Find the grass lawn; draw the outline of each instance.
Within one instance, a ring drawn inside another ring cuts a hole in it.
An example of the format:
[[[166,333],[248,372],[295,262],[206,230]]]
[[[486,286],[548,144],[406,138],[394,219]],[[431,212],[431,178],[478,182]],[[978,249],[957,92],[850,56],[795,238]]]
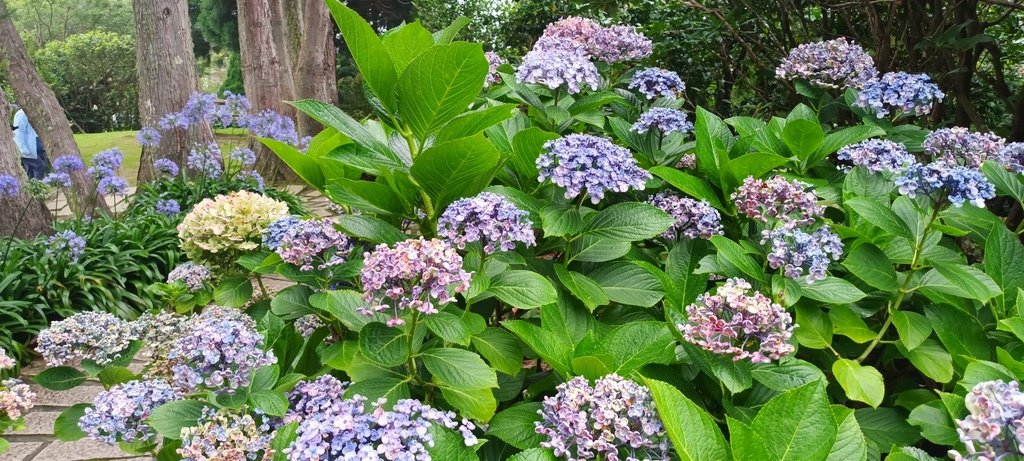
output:
[[[99,152],[116,147],[124,153],[124,163],[120,174],[133,185],[137,182],[137,175],[139,167],[141,152],[141,147],[135,140],[137,131],[117,131],[100,133],[78,134],[73,135],[77,144],[86,163]],[[239,130],[216,130],[217,138],[221,146],[236,145],[245,140],[239,136]]]

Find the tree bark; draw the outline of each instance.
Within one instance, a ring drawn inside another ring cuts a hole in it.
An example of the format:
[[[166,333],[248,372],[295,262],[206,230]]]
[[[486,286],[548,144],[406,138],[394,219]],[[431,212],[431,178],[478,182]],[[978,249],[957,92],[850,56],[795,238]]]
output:
[[[51,159],[64,155],[80,155],[68,120],[54,93],[44,82],[30,59],[26,48],[11,19],[4,0],[0,0],[0,61],[6,61],[8,68],[7,76],[19,104],[26,113]],[[91,215],[91,206],[105,212],[108,208],[103,201],[90,200],[94,186],[84,170],[71,173],[73,193],[69,194],[69,205],[78,215]]]
[[[0,204],[6,212],[0,222],[0,236],[7,237],[13,235],[18,238],[30,238],[40,234],[47,233],[52,229],[52,218],[44,203],[29,196],[25,189],[25,184],[28,179],[20,163],[20,155],[13,139],[13,134],[7,121],[10,120],[9,106],[3,91],[0,91],[0,121],[4,121],[0,126],[0,174],[10,175],[16,178],[22,186],[20,194],[15,197],[0,197]],[[6,249],[7,243],[3,241],[0,245],[1,252]]]
[[[162,115],[180,111],[190,96],[199,90],[187,0],[133,0],[136,41],[136,63],[139,85],[139,107],[140,119],[143,126],[156,127]],[[158,147],[144,147],[140,163],[139,182],[153,179],[152,161],[161,158],[170,159],[183,166],[188,153],[194,144],[208,144],[214,140],[211,127],[205,123],[187,130],[175,129],[173,133],[165,133]]]
[[[296,99],[315,99],[337,105],[336,54],[334,43],[334,24],[325,3],[321,0],[293,0],[302,4],[302,33],[300,49],[295,67]],[[298,126],[300,136],[313,136],[324,128],[307,115],[299,113]]]

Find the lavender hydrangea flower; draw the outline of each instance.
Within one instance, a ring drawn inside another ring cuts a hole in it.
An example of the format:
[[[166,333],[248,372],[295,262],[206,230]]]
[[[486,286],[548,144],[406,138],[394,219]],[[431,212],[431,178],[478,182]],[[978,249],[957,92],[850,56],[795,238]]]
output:
[[[263,234],[262,241],[263,246],[268,249],[276,252],[280,246],[284,236],[290,228],[301,222],[300,216],[291,215],[284,218],[279,219],[270,224]]]
[[[785,80],[806,80],[813,86],[827,88],[854,87],[859,88],[876,77],[877,73],[873,60],[862,47],[843,38],[832,40],[802,44],[792,50],[776,70],[776,77]]]
[[[212,277],[212,273],[210,269],[203,265],[189,261],[177,265],[169,274],[167,278],[167,283],[173,283],[180,282],[191,292],[197,292],[201,290],[205,287],[206,283],[210,281]]]
[[[84,169],[85,166],[80,156],[68,154],[58,157],[53,161],[52,166],[55,172],[62,173],[70,173]]]
[[[300,381],[295,386],[287,395],[289,402],[289,409],[283,419],[286,424],[295,421],[300,421],[310,418],[320,417],[326,414],[337,414],[344,410],[345,405],[344,392],[349,387],[349,382],[343,382],[330,375],[323,375],[314,380]]]
[[[783,269],[783,275],[794,280],[800,277],[807,271],[806,280],[808,284],[826,278],[826,271],[830,262],[839,260],[842,255],[843,247],[841,240],[826,225],[813,232],[808,232],[799,228],[781,228],[763,231],[761,243],[770,245],[771,249],[767,256],[767,261],[772,269]]]
[[[463,259],[448,242],[436,239],[426,240],[422,238],[398,242],[393,249],[384,244],[378,245],[373,252],[365,252],[361,278],[363,289],[363,298],[368,306],[357,309],[365,315],[370,316],[377,312],[390,311],[392,316],[388,321],[389,327],[406,323],[401,317],[403,311],[414,310],[424,314],[438,313],[437,307],[454,301],[451,292],[462,293],[469,289],[471,274],[462,270]]]
[[[498,67],[508,62],[499,55],[493,51],[489,51],[484,53],[489,65],[489,71],[484,84],[485,88],[501,83],[501,77],[498,73]]]
[[[601,32],[602,27],[592,19],[571,16],[559,20],[546,26],[543,34],[534,45],[534,50],[548,51],[553,49],[568,50],[579,50],[588,53],[593,49],[596,36]]]
[[[817,196],[811,191],[806,190],[811,186],[798,180],[788,181],[779,175],[767,180],[760,180],[749,176],[744,182],[731,196],[739,212],[753,219],[765,222],[779,221],[783,226],[790,228],[809,225],[813,223],[824,214],[824,207],[817,204],[818,200]]]
[[[123,352],[129,348],[131,341],[137,338],[131,325],[109,313],[101,312],[81,312],[64,320],[51,323],[49,327],[38,335],[36,351],[41,354],[49,366],[60,366],[74,363],[83,359],[89,359],[102,366],[121,358]]]
[[[107,176],[100,180],[97,186],[97,193],[101,195],[111,195],[124,196],[127,192],[128,184],[126,180],[118,176]]]
[[[652,129],[657,129],[663,136],[674,132],[687,133],[693,130],[693,124],[687,120],[686,114],[679,110],[669,108],[658,107],[650,109],[641,115],[637,121],[632,127],[632,130],[643,135]]]
[[[62,188],[66,189],[71,187],[71,176],[67,173],[54,172],[46,175],[41,182],[47,186],[53,188]]]
[[[731,355],[734,361],[749,359],[755,363],[767,363],[773,360],[778,360],[794,351],[794,346],[788,343],[795,327],[789,313],[762,293],[756,291],[750,294],[751,286],[747,281],[732,277],[719,287],[716,294],[705,293],[686,309],[688,318],[686,323],[677,325],[685,340],[713,353]]]
[[[931,80],[927,74],[911,74],[904,72],[892,72],[884,74],[879,78],[868,82],[862,88],[854,105],[875,113],[878,118],[883,118],[887,116],[893,111],[900,113],[918,116],[930,113],[935,103],[942,101],[945,95]]]
[[[184,461],[216,461],[220,460],[241,461],[269,461],[273,459],[274,452],[270,445],[275,433],[270,418],[262,414],[236,414],[227,409],[217,410],[207,407],[199,418],[197,426],[183,428],[180,435],[182,446],[177,451]]]
[[[1006,140],[992,133],[976,133],[962,127],[954,127],[935,130],[926,137],[922,144],[924,151],[937,161],[952,165],[961,165],[974,168],[980,167],[983,162],[990,159],[998,159]]]
[[[628,88],[637,90],[648,99],[651,100],[661,97],[669,99],[675,99],[685,91],[685,85],[677,73],[669,70],[658,68],[648,68],[637,72],[632,78]]]
[[[556,395],[544,398],[543,407],[539,412],[542,419],[536,423],[535,430],[545,439],[540,443],[541,447],[553,449],[555,457],[576,461],[595,459],[654,460],[669,460],[669,443],[665,429],[657,413],[649,389],[613,373],[596,381],[594,386],[590,385],[586,378],[576,377],[558,386]]]
[[[15,367],[16,363],[14,359],[10,357],[5,349],[0,348],[0,370],[10,369]]]
[[[13,175],[0,175],[0,196],[5,197],[17,197],[20,193],[20,182]]]
[[[520,83],[527,83],[543,85],[553,90],[566,85],[569,94],[579,93],[584,86],[589,86],[592,90],[596,90],[600,84],[601,78],[596,67],[590,60],[589,56],[582,51],[554,48],[550,49],[535,49],[527,53],[516,72],[516,80]]]
[[[142,147],[158,147],[162,139],[158,130],[152,127],[144,127],[137,133],[136,140]]]
[[[1018,174],[1024,173],[1024,142],[1007,143],[1000,151],[999,156],[999,162],[1003,164],[1006,169]]]
[[[545,143],[543,147],[547,151],[538,157],[536,164],[539,170],[538,180],[542,182],[549,179],[555,184],[566,189],[564,197],[570,200],[574,199],[582,193],[589,195],[592,203],[597,204],[604,198],[606,191],[625,192],[631,189],[644,190],[647,181],[652,178],[651,174],[638,166],[636,161],[628,149],[616,145],[606,138],[582,134],[571,134],[561,138]]]
[[[960,207],[966,202],[970,202],[979,207],[985,207],[985,200],[995,198],[995,188],[979,170],[958,165],[953,166],[943,163],[938,162],[927,165],[915,164],[907,166],[894,178],[894,182],[901,194],[912,198],[918,195],[929,195],[941,190],[955,207]]]
[[[652,52],[652,41],[631,26],[625,25],[618,25],[614,26],[601,28],[593,37],[590,53],[598,60],[610,63],[639,60],[650,56]]]
[[[94,398],[92,406],[86,409],[78,424],[90,439],[115,446],[118,442],[132,443],[137,442],[154,442],[158,438],[155,430],[146,424],[146,420],[155,408],[165,403],[182,399],[183,395],[163,380],[152,380],[142,381],[134,380],[124,383],[118,384],[99,394]]]
[[[46,254],[50,255],[65,256],[72,262],[77,262],[84,253],[86,246],[86,241],[72,230],[68,229],[56,233],[47,240],[47,246]]]
[[[902,168],[916,161],[913,155],[908,152],[904,145],[887,140],[877,139],[869,139],[862,142],[844,147],[837,152],[837,159],[844,162],[848,162],[855,166],[863,166],[873,173],[884,172],[890,173],[898,171]],[[849,171],[849,166],[844,169]]]
[[[451,240],[459,249],[464,249],[468,243],[480,241],[485,252],[489,254],[498,251],[514,251],[517,242],[521,242],[526,246],[532,246],[536,244],[532,221],[528,217],[529,213],[519,209],[505,198],[491,192],[484,192],[474,197],[457,200],[447,207],[438,222],[438,235]]]
[[[300,144],[299,136],[296,130],[295,123],[291,118],[268,109],[263,111],[258,114],[250,115],[239,122],[240,126],[247,128],[250,134],[257,137],[273,139],[297,148]]]
[[[294,328],[302,337],[307,338],[311,337],[314,332],[319,329],[326,326],[322,320],[316,314],[309,314],[296,319],[294,324]]]
[[[312,219],[299,222],[291,226],[283,235],[276,251],[285,262],[299,266],[301,271],[322,270],[344,263],[352,248],[353,244],[346,235],[338,231],[333,220],[327,219]]]
[[[177,216],[180,212],[180,205],[177,200],[171,199],[162,199],[155,202],[154,207],[154,211],[161,214],[168,216]]]
[[[219,144],[211,143],[209,145],[203,146],[197,146],[191,150],[187,157],[187,165],[189,169],[209,178],[214,179],[219,177],[223,173],[222,154]]]
[[[256,161],[256,153],[251,149],[244,147],[236,147],[230,151],[228,155],[229,159],[240,164],[240,165],[248,167],[254,165]]]
[[[8,420],[16,421],[23,417],[26,412],[34,407],[37,399],[37,394],[31,390],[29,385],[18,379],[11,378],[0,382],[0,418],[6,417]]]
[[[651,204],[666,212],[675,219],[675,223],[661,236],[666,239],[673,240],[680,235],[689,239],[703,238],[708,239],[715,235],[724,235],[724,230],[722,226],[720,213],[706,202],[684,197],[668,192],[660,192],[649,200]]]
[[[1000,380],[979,382],[964,399],[969,415],[962,420],[957,420],[957,432],[966,449],[966,456],[950,449],[949,454],[955,461],[988,461],[1006,459],[1013,459],[1024,454],[1024,393],[1020,393],[1018,381],[1007,383]]]
[[[216,392],[229,392],[249,385],[253,374],[257,368],[275,363],[276,359],[272,352],[263,350],[265,338],[255,329],[255,322],[247,316],[219,316],[216,311],[206,310],[190,326],[190,331],[175,342],[168,355],[169,360],[175,363],[172,367],[172,382],[177,387],[188,390],[207,388]]]
[[[685,169],[692,170],[696,168],[697,163],[697,159],[695,154],[691,153],[687,153],[682,156],[675,166],[675,168],[680,169]]]
[[[179,166],[172,160],[164,158],[160,158],[153,162],[153,170],[158,176],[168,178],[175,178],[179,173]]]

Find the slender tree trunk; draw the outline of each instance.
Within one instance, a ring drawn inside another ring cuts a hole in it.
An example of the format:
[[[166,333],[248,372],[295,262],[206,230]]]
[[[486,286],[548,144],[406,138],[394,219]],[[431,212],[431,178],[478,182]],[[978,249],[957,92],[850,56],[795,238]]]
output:
[[[16,178],[22,186],[20,194],[15,197],[0,197],[0,205],[4,210],[4,215],[0,222],[0,236],[5,237],[14,236],[20,238],[29,238],[50,231],[52,222],[51,215],[43,202],[31,198],[27,193],[24,186],[28,179],[20,163],[20,155],[13,139],[13,134],[7,122],[10,118],[8,102],[3,92],[0,90],[0,121],[5,122],[0,124],[0,174],[10,175]],[[0,243],[0,252],[6,250],[7,239]]]
[[[295,69],[296,99],[315,99],[333,104],[337,104],[337,84],[335,68],[336,54],[334,43],[334,25],[325,3],[321,0],[292,0],[302,4],[302,38]],[[311,136],[320,131],[323,127],[305,114],[299,114],[298,127],[300,136]]]
[[[51,159],[67,154],[80,155],[67,118],[54,93],[41,78],[29,57],[27,50],[11,19],[4,0],[0,0],[0,61],[6,61],[8,68],[7,77],[14,91],[17,101],[26,113],[39,136]],[[104,201],[93,201],[87,200],[92,194],[93,184],[84,171],[72,172],[73,202],[68,204],[74,209],[84,215],[89,215],[92,210],[85,210],[90,205],[104,211],[108,209]]]
[[[187,0],[133,0],[136,42],[136,64],[139,87],[139,105],[140,121],[143,126],[156,127],[159,120],[163,115],[181,110],[190,96],[199,90]],[[211,127],[205,123],[187,130],[178,129],[171,133],[165,133],[158,147],[144,147],[140,163],[139,182],[153,179],[152,161],[161,158],[168,158],[183,166],[191,147],[196,144],[208,144],[214,139]]]

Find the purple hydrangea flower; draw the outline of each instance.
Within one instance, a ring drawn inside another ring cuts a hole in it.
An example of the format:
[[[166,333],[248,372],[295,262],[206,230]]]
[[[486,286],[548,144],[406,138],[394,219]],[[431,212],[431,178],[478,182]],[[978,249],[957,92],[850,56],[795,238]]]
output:
[[[592,90],[596,90],[600,84],[601,78],[596,67],[590,60],[589,56],[582,51],[556,48],[549,49],[534,49],[525,56],[522,63],[516,72],[516,80],[521,83],[527,83],[543,85],[553,90],[566,85],[569,94],[579,93],[584,86],[589,86]]]
[[[46,251],[47,255],[60,255],[67,256],[70,261],[77,262],[84,253],[86,246],[86,241],[73,231],[68,229],[56,233],[47,240],[48,247]]]
[[[824,207],[817,205],[818,197],[811,191],[805,190],[811,186],[798,180],[788,181],[779,175],[767,180],[759,180],[751,176],[731,195],[738,210],[750,218],[765,222],[778,221],[787,228],[809,225],[824,214]]]
[[[205,388],[218,392],[228,392],[248,386],[253,374],[257,368],[275,363],[276,359],[272,352],[263,350],[265,338],[255,329],[255,321],[244,315],[219,316],[218,310],[207,310],[192,322],[189,332],[176,340],[167,357],[174,363],[172,380],[175,386],[188,390]]]
[[[249,116],[239,122],[240,126],[247,128],[250,134],[257,137],[273,139],[297,148],[300,144],[300,140],[296,129],[294,120],[286,116],[268,109],[254,115]]]
[[[172,160],[163,158],[153,161],[153,171],[159,176],[167,178],[175,178],[179,173],[179,166]]]
[[[283,419],[286,424],[295,421],[302,421],[308,418],[321,417],[326,414],[336,414],[342,412],[346,403],[343,395],[350,383],[343,382],[330,375],[324,375],[313,380],[299,381],[287,395],[289,402],[289,409]]]
[[[254,165],[256,161],[256,153],[251,149],[244,147],[236,147],[230,151],[228,155],[229,159],[240,164],[240,165],[248,167]]]
[[[284,218],[279,219],[270,224],[263,234],[262,243],[264,247],[272,251],[277,251],[286,232],[292,227],[301,222],[301,218],[295,215],[291,215]]]
[[[667,213],[675,219],[675,223],[662,236],[669,240],[675,240],[679,234],[688,239],[704,238],[709,239],[715,235],[725,234],[722,226],[720,213],[706,202],[684,197],[668,192],[661,192],[650,199],[650,203]]]
[[[4,349],[0,347],[0,370],[10,369],[16,367],[16,361],[8,355],[8,352]]]
[[[868,82],[862,88],[854,105],[875,113],[878,118],[885,118],[891,111],[896,111],[901,114],[918,115],[924,115],[930,113],[934,103],[942,101],[945,95],[931,80],[927,74],[911,74],[904,72],[891,72],[883,75],[879,78]]]
[[[970,202],[979,207],[985,207],[985,200],[995,198],[995,188],[979,170],[958,165],[952,166],[944,163],[936,162],[928,165],[915,164],[909,165],[896,175],[894,181],[900,193],[912,198],[918,195],[928,195],[941,190],[955,207],[960,207],[966,202]]]
[[[935,130],[926,137],[922,144],[924,151],[937,161],[952,165],[962,165],[974,168],[980,167],[983,162],[990,159],[998,159],[1006,140],[992,133],[976,133],[962,127],[954,127]]]
[[[485,252],[489,254],[498,251],[514,251],[517,242],[521,242],[526,246],[531,246],[536,244],[532,221],[528,218],[529,213],[519,209],[505,198],[491,192],[484,192],[474,197],[457,200],[447,207],[438,222],[438,235],[451,240],[459,249],[464,249],[468,243],[480,241]]]
[[[97,187],[97,193],[101,195],[113,195],[124,196],[127,192],[128,184],[126,180],[118,176],[106,176],[99,180]]]
[[[1004,166],[1008,170],[1019,174],[1024,173],[1024,142],[1008,143],[1000,150],[999,156],[999,160]]]
[[[636,161],[629,150],[614,144],[606,138],[582,134],[571,134],[564,137],[545,143],[543,147],[547,151],[538,157],[536,164],[539,170],[538,180],[542,182],[549,179],[555,184],[566,189],[564,197],[570,200],[574,199],[582,193],[589,195],[592,203],[597,204],[604,198],[606,191],[625,192],[631,189],[644,190],[647,181],[652,178],[651,174],[638,166]]]
[[[966,447],[966,456],[950,449],[949,454],[955,461],[976,461],[1014,459],[1024,454],[1024,393],[1020,393],[1018,381],[1007,383],[1000,380],[979,382],[964,399],[969,415],[962,420],[957,420],[959,437]]]
[[[250,415],[234,413],[227,409],[218,410],[208,407],[203,410],[196,426],[183,428],[180,435],[182,446],[177,451],[184,461],[271,461],[274,453],[270,446],[275,433],[270,418],[263,414]]]
[[[121,320],[111,314],[103,312],[81,312],[64,320],[51,323],[49,327],[38,335],[36,351],[41,354],[49,366],[58,366],[73,364],[82,359],[89,359],[100,365],[106,365],[120,358],[122,353],[129,348],[131,341],[137,339],[131,324]]]
[[[344,263],[353,245],[348,236],[338,231],[333,220],[327,219],[312,219],[299,222],[291,226],[283,235],[276,251],[285,262],[299,266],[301,271],[322,270]]]
[[[908,152],[904,145],[887,140],[877,139],[869,139],[862,142],[844,147],[838,151],[837,156],[838,160],[850,163],[855,166],[863,166],[873,173],[884,172],[893,173],[916,161],[913,155]],[[847,167],[847,171],[851,168]]]
[[[163,380],[152,380],[142,381],[135,380],[115,385],[108,390],[98,394],[94,399],[91,407],[86,408],[84,416],[78,421],[78,425],[90,439],[115,446],[118,442],[132,443],[137,442],[154,442],[158,438],[155,430],[146,424],[146,420],[155,408],[166,403],[182,399],[183,395]]]
[[[801,44],[792,50],[776,70],[776,77],[785,80],[807,80],[811,85],[825,88],[860,87],[874,79],[877,73],[873,60],[862,47],[843,38],[833,40]]]
[[[154,211],[161,214],[168,216],[177,216],[180,212],[180,205],[177,200],[171,199],[162,199],[157,201],[154,205]]]
[[[783,275],[794,280],[800,277],[807,271],[806,280],[808,284],[826,278],[826,271],[830,262],[834,260],[838,261],[842,255],[843,247],[841,240],[826,225],[813,232],[808,232],[799,228],[780,228],[763,231],[761,243],[770,245],[771,249],[767,256],[769,266],[773,269],[783,269]]]
[[[610,63],[639,60],[650,56],[652,52],[652,41],[631,26],[625,25],[616,25],[616,26],[601,28],[593,37],[590,53],[598,60]]]
[[[66,189],[71,187],[72,180],[70,174],[66,173],[54,172],[46,175],[42,181],[46,186],[56,188],[62,188]]]
[[[593,20],[574,16],[570,16],[559,20],[546,26],[543,34],[534,45],[534,50],[550,50],[554,49],[569,50],[579,50],[588,53],[592,50],[596,37],[603,28]]]
[[[693,130],[693,124],[687,120],[686,114],[679,110],[669,108],[655,107],[642,114],[637,121],[632,127],[632,130],[638,133],[643,134],[652,129],[657,129],[661,135],[667,135],[674,132],[687,133]]]
[[[501,83],[501,77],[498,73],[498,67],[508,62],[493,51],[489,51],[484,53],[489,65],[489,71],[485,81],[485,88],[497,84]]]
[[[73,172],[83,170],[85,166],[81,158],[76,155],[64,155],[59,157],[58,157],[53,161],[52,166],[55,172],[69,174]]]
[[[222,127],[230,127],[238,124],[249,116],[252,108],[251,104],[247,97],[243,95],[233,93],[229,91],[224,91],[224,104],[216,108],[215,115],[215,119]]]
[[[651,100],[661,97],[669,99],[675,99],[685,91],[685,85],[677,73],[669,70],[658,68],[648,68],[637,72],[632,78],[628,88],[637,90],[648,99]]]
[[[208,146],[197,146],[191,150],[187,157],[187,164],[190,169],[202,175],[212,179],[220,177],[223,172],[222,157],[222,153],[219,145],[211,142]]]
[[[167,278],[167,283],[172,283],[181,282],[191,292],[197,292],[201,290],[205,287],[206,283],[210,281],[212,277],[212,273],[210,269],[203,265],[189,261],[177,265],[169,274]]]
[[[26,412],[34,407],[37,398],[37,394],[31,390],[30,386],[18,379],[5,379],[0,384],[0,416],[12,421],[16,421],[23,417]]]
[[[734,361],[749,359],[755,363],[767,363],[773,360],[778,360],[794,351],[794,346],[788,343],[795,326],[789,313],[762,293],[756,291],[750,294],[751,286],[747,281],[732,277],[719,287],[716,294],[705,293],[686,309],[688,318],[686,323],[677,325],[685,340],[713,353],[731,355]]]
[[[438,313],[437,307],[454,301],[451,292],[462,293],[469,289],[471,274],[462,270],[463,259],[449,243],[438,239],[426,240],[422,238],[398,242],[393,249],[384,244],[378,245],[373,252],[365,253],[361,277],[364,301],[369,305],[358,310],[365,315],[372,316],[375,312],[390,311],[392,315],[388,322],[389,327],[406,323],[401,317],[403,311],[414,310],[424,314]]]
[[[139,144],[144,147],[158,147],[162,138],[159,131],[152,127],[144,127],[137,133],[136,139]]]
[[[314,332],[319,329],[326,326],[322,320],[316,314],[309,314],[296,319],[294,324],[294,328],[302,337],[307,338],[311,337]],[[327,342],[332,342],[328,340]]]
[[[5,175],[0,175],[0,196],[9,197],[17,197],[20,192],[20,183],[17,178],[11,175],[3,174]]]
[[[657,413],[649,389],[615,374],[610,374],[596,381],[592,387],[585,377],[576,377],[558,386],[556,395],[544,398],[540,421],[536,422],[535,431],[544,438],[540,447],[553,449],[555,457],[573,460],[605,459],[646,460],[669,460],[669,441],[664,427]]]

